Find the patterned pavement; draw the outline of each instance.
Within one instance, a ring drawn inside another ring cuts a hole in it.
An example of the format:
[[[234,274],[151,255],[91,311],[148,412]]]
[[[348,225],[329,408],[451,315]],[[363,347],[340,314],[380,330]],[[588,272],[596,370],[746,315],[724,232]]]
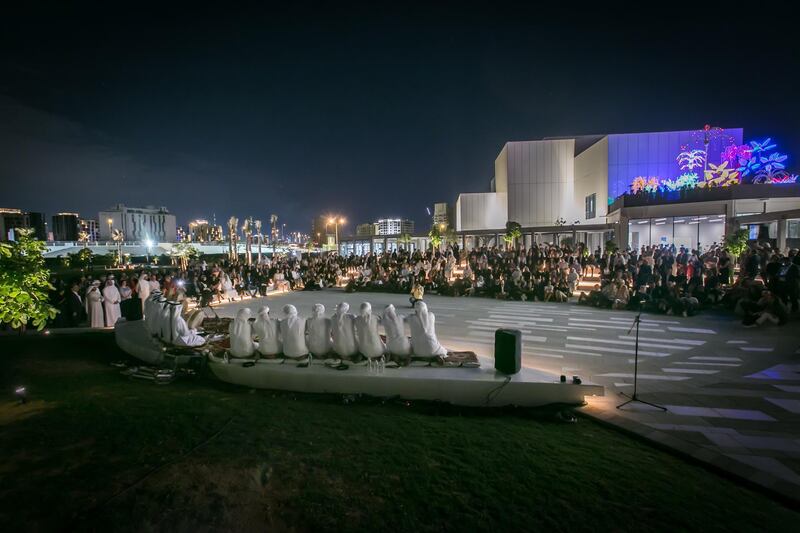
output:
[[[605,385],[606,398],[589,398],[584,413],[654,441],[800,502],[800,336],[796,317],[788,326],[744,330],[736,318],[728,314],[708,313],[689,318],[643,314],[640,326],[638,394],[642,399],[668,407],[665,413],[642,404],[632,404],[622,411],[615,407],[625,399],[617,393],[632,393],[635,332],[630,330],[635,314],[630,312],[593,309],[574,304],[515,302],[485,299],[427,296],[426,301],[436,316],[437,331],[444,346],[455,349],[471,349],[482,355],[492,356],[494,330],[500,327],[514,327],[523,333],[523,360],[525,365]],[[376,293],[346,294],[339,290],[275,294],[263,299],[238,302],[217,307],[219,313],[231,317],[242,304],[254,309],[267,303],[276,313],[285,302],[295,304],[301,314],[310,315],[313,303],[323,303],[330,315],[338,301],[348,301],[354,313],[362,301],[370,301],[377,312],[388,302],[411,313],[406,296]]]

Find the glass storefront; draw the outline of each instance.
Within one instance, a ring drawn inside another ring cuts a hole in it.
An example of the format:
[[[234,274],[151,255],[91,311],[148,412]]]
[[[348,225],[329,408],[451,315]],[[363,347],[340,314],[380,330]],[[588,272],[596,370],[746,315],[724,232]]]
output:
[[[724,240],[725,226],[725,215],[700,215],[698,216],[683,216],[640,219],[631,219],[629,223],[629,247],[634,248],[655,245],[673,245],[677,248],[681,247],[704,250],[715,244],[722,244]]]

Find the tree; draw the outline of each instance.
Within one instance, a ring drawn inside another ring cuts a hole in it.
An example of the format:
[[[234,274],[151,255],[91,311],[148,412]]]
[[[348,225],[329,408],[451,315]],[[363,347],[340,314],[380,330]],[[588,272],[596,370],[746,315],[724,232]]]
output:
[[[614,253],[618,248],[617,243],[612,239],[605,242],[605,250],[609,252],[610,253]]]
[[[506,232],[504,238],[506,242],[515,246],[519,239],[522,235],[522,226],[518,222],[512,221],[508,221],[506,224]]]
[[[17,238],[16,242],[0,243],[0,323],[10,324],[12,328],[23,330],[30,321],[37,329],[42,330],[46,325],[48,320],[54,318],[58,311],[49,303],[48,291],[53,289],[48,280],[50,273],[44,263],[43,253],[45,249],[45,243],[32,238],[33,231],[29,229],[17,229],[15,233]]]
[[[749,237],[747,229],[740,229],[725,237],[725,241],[724,246],[725,250],[732,254],[735,258],[739,256],[747,249]]]
[[[432,248],[437,248],[441,245],[442,241],[442,232],[441,234],[442,228],[437,224],[433,224],[430,231],[429,231],[428,235],[431,241]]]
[[[189,260],[197,259],[202,253],[196,247],[189,243],[178,243],[173,246],[171,253],[172,257],[177,257],[180,263],[182,270],[187,270]]]
[[[399,244],[402,244],[404,249],[408,247],[408,246],[412,241],[412,236],[407,233],[403,233],[399,235],[397,240]]]

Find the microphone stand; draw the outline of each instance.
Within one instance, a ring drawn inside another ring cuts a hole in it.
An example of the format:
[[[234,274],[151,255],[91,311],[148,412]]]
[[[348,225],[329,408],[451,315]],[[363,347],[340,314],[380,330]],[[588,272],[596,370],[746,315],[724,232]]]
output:
[[[638,402],[667,412],[667,408],[653,403],[642,400],[637,396],[638,376],[638,358],[639,336],[639,328],[641,316],[643,308],[643,300],[639,300],[639,310],[628,332],[629,335],[635,326],[636,330],[635,339],[634,380],[634,389],[632,395],[628,395],[622,392],[619,394],[630,399],[616,406],[618,410],[633,402]]]

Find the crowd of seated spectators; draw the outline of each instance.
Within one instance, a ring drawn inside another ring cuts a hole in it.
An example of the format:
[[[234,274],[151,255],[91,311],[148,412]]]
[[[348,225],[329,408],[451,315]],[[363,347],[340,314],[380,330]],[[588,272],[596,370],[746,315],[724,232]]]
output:
[[[466,252],[457,246],[449,246],[440,250],[415,251],[397,250],[385,253],[342,256],[334,253],[264,258],[261,264],[195,261],[185,271],[175,267],[147,270],[148,283],[173,299],[190,298],[205,306],[225,301],[262,296],[272,291],[317,290],[329,287],[344,287],[349,292],[388,292],[408,294],[412,303],[426,294],[549,302],[576,301],[580,304],[603,308],[637,310],[676,315],[689,316],[707,308],[727,308],[739,314],[747,326],[785,323],[790,313],[798,310],[800,259],[796,248],[784,254],[765,245],[753,245],[737,261],[721,246],[713,245],[703,252],[670,246],[645,246],[640,249],[592,251],[581,245],[542,245],[528,247],[482,247]],[[96,276],[85,276],[69,284],[54,278],[51,300],[58,308],[67,305],[70,291],[80,295],[89,290]],[[142,272],[123,272],[113,279],[124,299],[137,295]],[[100,275],[101,286],[107,281]]]

